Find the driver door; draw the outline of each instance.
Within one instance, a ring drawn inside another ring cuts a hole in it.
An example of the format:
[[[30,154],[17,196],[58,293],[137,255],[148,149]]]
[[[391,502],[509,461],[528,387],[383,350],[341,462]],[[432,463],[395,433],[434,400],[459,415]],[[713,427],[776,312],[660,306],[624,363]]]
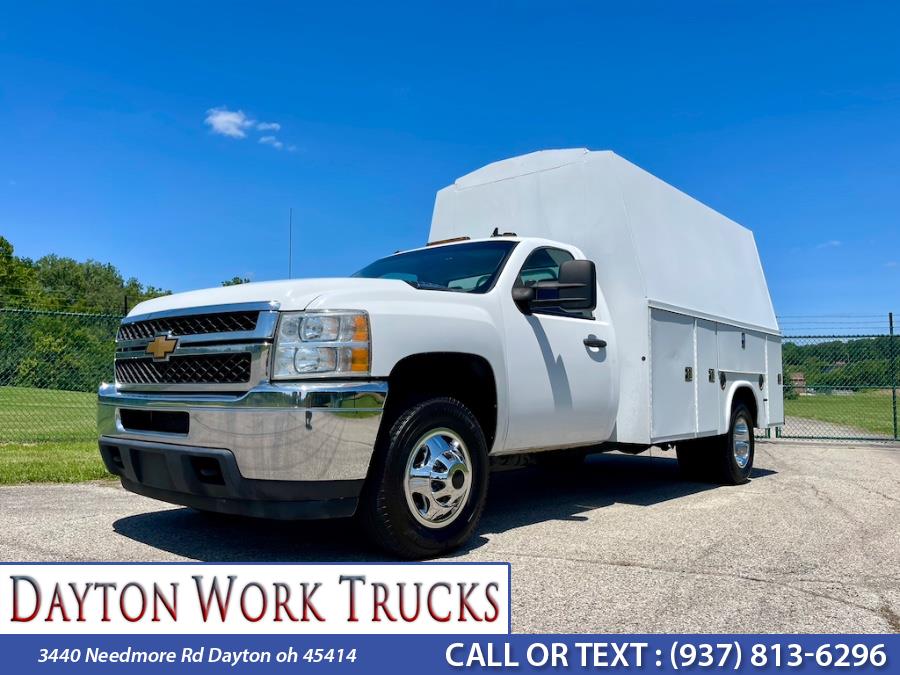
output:
[[[507,346],[507,373],[509,388],[509,421],[506,448],[518,450],[576,446],[602,442],[610,438],[617,411],[615,396],[618,389],[608,347],[587,346],[584,342],[611,341],[612,333],[608,318],[598,316],[598,311],[567,311],[560,306],[542,306],[526,316],[509,297],[503,299],[504,330]],[[540,281],[558,280],[560,264],[574,258],[567,250],[542,246],[530,253],[520,271],[515,285],[530,285]],[[537,297],[545,299],[554,291],[539,289]]]

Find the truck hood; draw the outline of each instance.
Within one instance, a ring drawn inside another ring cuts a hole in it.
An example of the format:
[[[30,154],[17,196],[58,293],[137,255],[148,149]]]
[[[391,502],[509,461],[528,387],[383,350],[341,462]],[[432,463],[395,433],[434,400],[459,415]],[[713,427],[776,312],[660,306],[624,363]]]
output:
[[[270,302],[278,304],[281,310],[303,310],[317,298],[325,294],[337,293],[343,296],[358,294],[369,297],[374,293],[416,293],[415,289],[400,280],[356,278],[323,278],[316,279],[289,280],[243,284],[178,293],[149,300],[138,304],[129,313],[129,317],[181,309],[243,303]]]

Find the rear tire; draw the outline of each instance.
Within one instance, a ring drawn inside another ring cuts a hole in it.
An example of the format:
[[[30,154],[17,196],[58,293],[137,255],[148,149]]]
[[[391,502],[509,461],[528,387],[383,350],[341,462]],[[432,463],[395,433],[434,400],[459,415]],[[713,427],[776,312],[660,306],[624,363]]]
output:
[[[481,516],[486,499],[489,472],[486,442],[478,421],[466,406],[453,398],[433,398],[410,405],[395,421],[379,442],[357,512],[364,528],[373,543],[401,558],[414,559],[433,557],[458,547],[470,538]]]
[[[676,448],[679,470],[686,479],[700,481],[709,481],[722,484],[735,485],[745,483],[752,472],[755,450],[753,417],[748,407],[742,403],[736,403],[732,410],[728,433],[724,435],[691,440],[680,443]]]
[[[753,417],[748,407],[743,403],[738,403],[733,406],[729,429],[722,442],[717,449],[715,465],[717,481],[723,484],[736,485],[747,482],[752,471],[755,453],[754,428]]]

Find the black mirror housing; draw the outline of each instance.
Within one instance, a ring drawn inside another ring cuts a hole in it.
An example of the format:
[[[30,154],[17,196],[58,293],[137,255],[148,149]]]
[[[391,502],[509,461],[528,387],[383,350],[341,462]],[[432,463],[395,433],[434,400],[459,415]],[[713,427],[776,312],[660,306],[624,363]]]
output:
[[[536,294],[533,286],[518,286],[513,288],[512,293],[512,298],[514,302],[523,314],[530,315],[532,312],[531,306]]]
[[[566,310],[583,311],[593,311],[596,307],[596,269],[593,262],[585,260],[572,260],[564,262],[560,267],[559,279],[554,281],[541,281],[529,286],[518,286],[513,288],[512,295],[513,300],[523,314],[530,315],[536,307],[559,307]],[[556,291],[556,298],[542,298],[538,292],[542,289]]]
[[[571,260],[561,263],[559,275],[559,282],[560,286],[559,295],[560,305],[566,309],[572,310],[593,311],[596,307],[597,300],[596,293],[596,271],[595,264],[588,260]]]

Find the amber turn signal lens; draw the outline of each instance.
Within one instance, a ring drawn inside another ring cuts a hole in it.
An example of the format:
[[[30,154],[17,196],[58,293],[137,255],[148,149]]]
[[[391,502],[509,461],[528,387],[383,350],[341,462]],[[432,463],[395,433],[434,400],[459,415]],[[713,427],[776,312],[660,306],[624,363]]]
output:
[[[351,372],[368,372],[369,368],[369,350],[366,348],[355,348],[351,350]]]

